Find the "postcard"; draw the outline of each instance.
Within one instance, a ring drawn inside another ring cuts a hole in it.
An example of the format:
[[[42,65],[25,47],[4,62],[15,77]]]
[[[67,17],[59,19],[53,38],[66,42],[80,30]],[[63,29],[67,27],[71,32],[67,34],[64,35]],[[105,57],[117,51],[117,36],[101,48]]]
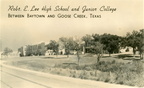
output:
[[[1,73],[0,78],[1,88],[140,88],[144,87],[144,69],[143,71],[144,63],[144,31],[143,8],[144,5],[143,0],[1,0],[0,21],[0,47]]]

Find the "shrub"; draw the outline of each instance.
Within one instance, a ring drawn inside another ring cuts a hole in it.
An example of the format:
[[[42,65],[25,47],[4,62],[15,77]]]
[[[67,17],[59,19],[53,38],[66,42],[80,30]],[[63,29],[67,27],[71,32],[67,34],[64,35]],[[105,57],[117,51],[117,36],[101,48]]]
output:
[[[142,61],[135,60],[130,64],[126,63],[122,63],[115,61],[117,60],[109,61],[100,61],[100,62],[96,64],[86,65],[81,65],[79,66],[75,63],[63,63],[57,64],[57,63],[53,66],[49,67],[49,66],[46,62],[42,62],[33,60],[31,61],[17,61],[11,62],[12,65],[24,68],[26,68],[39,71],[48,72],[55,74],[61,75],[68,76],[76,78],[87,79],[91,79],[99,81],[109,82],[112,83],[123,84],[133,86],[144,86],[144,81],[143,83],[144,78],[143,73],[144,75],[144,65]]]

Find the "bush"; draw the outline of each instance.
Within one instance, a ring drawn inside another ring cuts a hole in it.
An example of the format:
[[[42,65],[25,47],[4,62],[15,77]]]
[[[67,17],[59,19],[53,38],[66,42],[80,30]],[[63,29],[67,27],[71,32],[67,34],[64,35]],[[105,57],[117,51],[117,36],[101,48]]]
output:
[[[48,66],[50,65],[46,63],[48,62],[43,61],[41,64],[41,61],[37,61],[33,60],[32,61],[28,61],[24,60],[26,61],[17,61],[11,62],[12,65],[24,68],[26,68],[39,71],[47,72],[60,75],[68,76],[76,78],[86,79],[90,79],[94,80],[107,82],[121,84],[133,86],[144,86],[144,81],[143,83],[144,78],[143,73],[144,75],[144,65],[142,61],[134,60],[131,64],[127,63],[122,63],[115,61],[117,60],[109,61],[100,61],[100,62],[96,64],[86,65],[80,65],[80,66],[75,63],[63,63],[57,64],[57,63],[53,66]]]

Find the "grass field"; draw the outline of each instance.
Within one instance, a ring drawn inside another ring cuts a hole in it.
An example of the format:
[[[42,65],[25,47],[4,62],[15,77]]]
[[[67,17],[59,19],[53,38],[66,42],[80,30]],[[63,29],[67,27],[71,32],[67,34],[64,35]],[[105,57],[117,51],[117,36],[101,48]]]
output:
[[[77,61],[77,57],[73,55],[68,58],[66,56],[62,56],[40,57],[22,57],[18,59],[9,61],[5,64],[8,64],[19,67],[23,68],[28,69],[49,73],[66,76],[77,78],[94,80],[98,81],[102,81],[112,83],[120,84],[124,85],[137,86],[141,87],[144,86],[144,69],[143,71],[144,66],[143,62],[139,60],[131,60],[133,57],[128,56],[124,55],[120,56],[120,55],[110,57],[106,55],[102,58],[101,58],[100,62],[96,64],[96,56],[95,56],[88,54],[86,55],[81,55],[80,64],[78,65]]]

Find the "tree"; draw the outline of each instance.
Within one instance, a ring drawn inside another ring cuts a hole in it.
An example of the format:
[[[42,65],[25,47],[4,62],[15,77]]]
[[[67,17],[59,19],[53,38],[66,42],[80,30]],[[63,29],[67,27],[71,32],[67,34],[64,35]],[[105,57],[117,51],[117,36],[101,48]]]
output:
[[[142,39],[143,36],[142,34],[142,30],[140,31],[135,31],[135,29],[132,33],[128,32],[126,35],[127,42],[127,46],[129,46],[133,48],[133,52],[134,56],[137,50],[140,52],[140,57],[142,53],[143,42],[142,44],[143,41],[143,37]]]
[[[2,55],[9,56],[7,55],[13,52],[13,50],[7,47],[5,48],[4,49],[4,50],[2,54]]]
[[[73,37],[65,38],[67,37],[62,37],[58,39],[60,40],[58,41],[62,42],[65,49],[65,50],[67,57],[69,57],[70,51],[71,50],[75,50],[76,42],[77,41],[74,41]]]
[[[109,57],[110,55],[110,54],[114,53],[118,53],[120,48],[120,40],[121,38],[120,37],[116,35],[108,34],[104,33],[106,34],[103,34],[101,39],[101,43],[105,45],[104,49],[108,51],[109,53]]]
[[[97,42],[101,42],[101,35],[97,34],[92,34],[92,38],[93,37],[92,41]]]
[[[136,45],[138,52],[139,50],[140,58],[143,59],[143,55],[144,47],[144,29],[141,29],[136,36],[137,42],[136,41],[137,45]]]
[[[120,44],[119,46],[120,42],[120,37],[116,35],[108,34],[104,33],[103,35],[95,34],[92,35],[93,39],[94,42],[98,42],[102,44],[103,44],[103,48],[104,50],[109,52],[109,56],[113,53],[118,53],[120,48]]]
[[[87,47],[91,46],[92,36],[87,34],[88,35],[86,35],[82,37],[82,41],[86,42],[85,43],[85,47]]]
[[[99,63],[100,59],[103,55],[104,49],[104,44],[100,43],[102,42],[101,39],[101,35],[97,34],[93,34],[92,37],[94,37],[90,39],[92,40],[88,42],[90,42],[89,48],[91,53],[92,53],[96,54],[97,58],[96,61],[97,59],[96,63]]]
[[[127,41],[126,37],[120,37],[120,47],[124,47],[125,48],[126,47],[128,42]]]
[[[58,42],[57,42],[54,40],[50,40],[50,42],[47,46],[47,50],[48,49],[54,50],[52,51],[55,52],[56,55],[58,55],[58,50],[59,46]]]
[[[70,51],[69,47],[68,38],[65,37],[61,37],[60,39],[59,37],[59,41],[63,44],[63,48],[65,48],[65,51],[68,58],[69,56]]]
[[[137,40],[138,38],[137,42],[138,46],[137,44],[137,50],[138,50],[140,55],[140,59],[143,59],[143,54],[144,48],[143,50],[144,46],[144,35],[143,34],[144,30],[140,30],[139,34],[136,36],[138,37]]]
[[[92,49],[93,50],[93,54],[94,52],[97,56],[97,61],[95,62],[99,63],[100,59],[103,55],[103,49],[104,45],[99,42],[95,42],[95,43]]]
[[[77,53],[76,53],[78,61],[78,66],[80,63],[80,58],[81,60],[80,56],[80,52],[82,48],[82,44],[83,44],[81,39],[79,38],[75,38],[75,42],[74,40],[75,45],[74,43],[75,49]]]

